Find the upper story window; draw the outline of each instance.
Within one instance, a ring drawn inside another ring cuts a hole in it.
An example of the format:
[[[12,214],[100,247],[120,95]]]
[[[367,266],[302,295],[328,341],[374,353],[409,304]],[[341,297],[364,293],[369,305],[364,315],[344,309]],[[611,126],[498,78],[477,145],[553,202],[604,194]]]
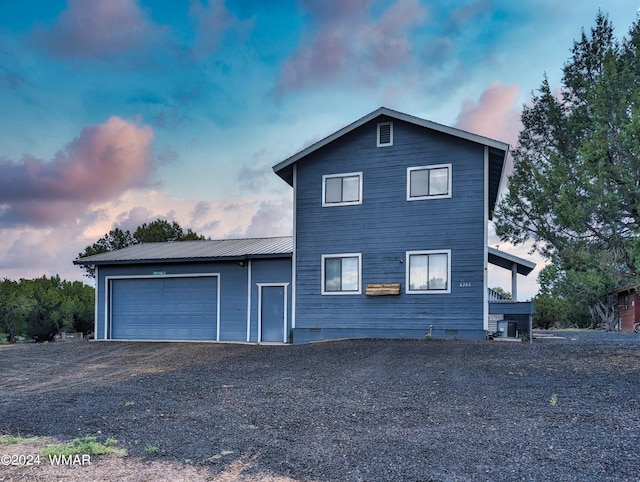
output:
[[[386,122],[382,123],[377,123],[377,147],[385,147],[393,145],[393,122]]]
[[[451,164],[442,164],[438,165],[411,167],[407,169],[407,200],[417,200],[447,198],[451,197]]]
[[[410,294],[433,293],[450,293],[450,250],[441,250],[437,251],[411,251],[406,253],[406,292]]]
[[[322,255],[322,294],[361,294],[361,254],[346,254]]]
[[[347,205],[362,204],[362,172],[327,175],[322,176],[323,190],[323,197],[322,206],[340,206]]]

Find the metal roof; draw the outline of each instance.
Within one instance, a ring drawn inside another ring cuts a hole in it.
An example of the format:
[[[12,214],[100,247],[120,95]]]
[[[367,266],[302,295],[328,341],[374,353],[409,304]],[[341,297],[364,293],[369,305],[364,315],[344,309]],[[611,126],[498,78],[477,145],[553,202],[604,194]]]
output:
[[[385,116],[407,122],[482,145],[489,147],[489,219],[492,218],[503,173],[504,165],[509,148],[509,144],[462,130],[440,124],[384,107],[381,107],[293,155],[272,167],[275,173],[291,186],[293,186],[293,165],[300,160],[348,133],[381,116]]]
[[[74,264],[85,265],[129,264],[159,262],[180,262],[233,260],[251,258],[282,257],[291,256],[293,251],[293,239],[290,235],[286,237],[260,238],[213,240],[148,243],[138,244],[125,248],[74,260]]]
[[[488,246],[488,262],[494,265],[510,270],[512,269],[513,264],[516,264],[518,273],[526,276],[531,273],[536,266],[534,262],[522,258],[499,250]]]

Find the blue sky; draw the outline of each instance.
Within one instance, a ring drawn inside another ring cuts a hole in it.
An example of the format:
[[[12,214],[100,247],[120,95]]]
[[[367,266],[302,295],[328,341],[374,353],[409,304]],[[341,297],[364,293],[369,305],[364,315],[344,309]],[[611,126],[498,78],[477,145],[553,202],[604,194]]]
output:
[[[561,68],[582,28],[591,28],[600,4],[593,0],[579,2],[487,0],[438,2],[415,0],[287,0],[268,2],[253,0],[47,0],[0,0],[0,276],[15,279],[57,274],[66,279],[83,279],[83,271],[71,264],[77,254],[115,226],[131,230],[157,217],[173,220],[211,238],[287,235],[291,233],[291,189],[271,172],[271,166],[382,105],[414,115],[516,144],[520,110],[547,72],[552,87],[560,84]],[[640,3],[618,0],[603,5],[620,38],[628,32]],[[535,294],[535,274],[520,282],[521,299]],[[508,273],[492,272],[490,284],[508,287]],[[527,250],[517,246],[512,253],[526,256]]]

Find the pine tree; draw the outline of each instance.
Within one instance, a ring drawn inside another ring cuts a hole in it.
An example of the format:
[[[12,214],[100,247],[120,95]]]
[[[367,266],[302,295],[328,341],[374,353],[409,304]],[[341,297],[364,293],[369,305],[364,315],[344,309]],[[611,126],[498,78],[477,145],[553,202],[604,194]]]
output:
[[[523,129],[513,153],[514,171],[509,180],[507,195],[500,201],[496,221],[496,231],[501,238],[517,244],[532,240],[534,248],[553,264],[556,277],[550,288],[552,293],[570,302],[589,307],[592,316],[609,327],[613,326],[615,319],[614,305],[606,296],[612,289],[636,284],[640,254],[640,26],[637,20],[632,26],[628,37],[619,42],[615,37],[613,27],[607,16],[599,12],[589,35],[583,30],[580,40],[573,42],[572,57],[564,64],[561,90],[553,92],[546,75],[530,106],[524,106],[522,117]]]

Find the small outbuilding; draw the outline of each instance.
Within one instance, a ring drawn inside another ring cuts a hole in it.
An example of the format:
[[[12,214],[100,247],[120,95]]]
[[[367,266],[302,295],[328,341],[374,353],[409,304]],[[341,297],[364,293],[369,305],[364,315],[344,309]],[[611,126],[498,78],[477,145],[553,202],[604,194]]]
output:
[[[626,287],[616,290],[612,294],[615,298],[617,303],[619,323],[618,328],[619,331],[628,332],[640,332],[640,300],[635,287]]]
[[[147,243],[75,260],[76,265],[92,265],[96,267],[96,289],[95,338],[102,340],[205,341],[251,342],[288,342],[291,325],[291,271],[292,237],[287,237],[268,238]]]

